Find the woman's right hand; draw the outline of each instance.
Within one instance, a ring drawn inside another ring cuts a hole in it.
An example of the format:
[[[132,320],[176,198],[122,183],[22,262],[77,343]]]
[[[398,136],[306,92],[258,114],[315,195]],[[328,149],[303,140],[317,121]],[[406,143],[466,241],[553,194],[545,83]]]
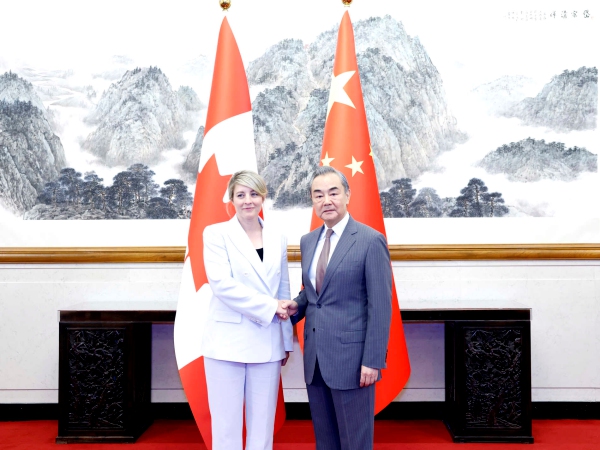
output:
[[[283,320],[287,320],[291,316],[298,312],[298,305],[295,301],[291,300],[278,300],[278,304],[277,313],[278,317]]]
[[[286,320],[289,318],[288,309],[289,305],[291,301],[289,300],[278,300],[278,305],[276,313],[281,320]]]

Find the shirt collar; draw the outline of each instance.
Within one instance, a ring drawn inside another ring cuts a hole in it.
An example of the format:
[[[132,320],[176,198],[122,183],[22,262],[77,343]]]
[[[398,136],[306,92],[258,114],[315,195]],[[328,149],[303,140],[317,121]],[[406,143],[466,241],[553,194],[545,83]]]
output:
[[[342,220],[332,227],[334,234],[340,237],[345,229],[348,223],[350,216],[348,212],[346,212],[346,214]],[[322,237],[326,234],[327,227],[324,223],[323,228],[321,235]]]

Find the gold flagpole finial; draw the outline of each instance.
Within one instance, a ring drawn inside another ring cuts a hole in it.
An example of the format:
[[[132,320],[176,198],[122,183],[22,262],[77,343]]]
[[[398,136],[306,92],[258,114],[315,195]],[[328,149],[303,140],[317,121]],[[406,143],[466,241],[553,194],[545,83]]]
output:
[[[231,0],[219,0],[219,4],[223,11],[227,11],[231,6]]]
[[[342,2],[345,7],[349,7],[352,4],[353,0],[342,0]]]

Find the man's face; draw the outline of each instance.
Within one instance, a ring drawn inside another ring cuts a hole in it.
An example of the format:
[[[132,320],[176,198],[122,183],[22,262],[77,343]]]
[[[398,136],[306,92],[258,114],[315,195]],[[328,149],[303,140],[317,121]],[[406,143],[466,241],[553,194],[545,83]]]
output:
[[[324,221],[327,227],[331,228],[344,218],[347,212],[347,208],[350,198],[350,191],[346,193],[338,175],[334,173],[329,173],[315,178],[311,186],[311,196],[315,213],[320,218]]]

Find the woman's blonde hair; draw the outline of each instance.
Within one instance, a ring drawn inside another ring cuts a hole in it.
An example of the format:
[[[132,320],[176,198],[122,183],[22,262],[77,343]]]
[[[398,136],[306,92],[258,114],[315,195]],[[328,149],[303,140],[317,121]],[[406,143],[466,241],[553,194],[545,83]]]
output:
[[[233,175],[229,181],[228,188],[228,192],[230,201],[234,200],[233,199],[235,186],[239,184],[251,188],[265,200],[268,192],[266,184],[263,178],[258,174],[249,170],[243,170],[235,173]]]

